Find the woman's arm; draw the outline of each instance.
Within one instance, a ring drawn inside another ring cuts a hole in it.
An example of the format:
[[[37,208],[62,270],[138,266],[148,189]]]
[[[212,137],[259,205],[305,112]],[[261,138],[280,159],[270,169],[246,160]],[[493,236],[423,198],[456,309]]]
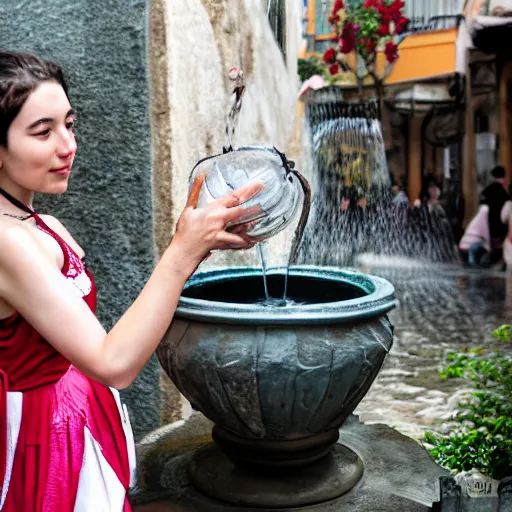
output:
[[[71,283],[61,274],[54,262],[46,256],[33,236],[22,226],[15,225],[9,226],[0,232],[0,296],[8,302],[60,353],[86,375],[106,385],[123,388],[131,384],[156,348],[171,322],[183,287],[187,279],[210,250],[222,248],[248,248],[254,244],[245,237],[225,231],[226,225],[247,215],[245,208],[234,206],[244,202],[260,190],[261,185],[248,185],[234,194],[200,209],[188,205],[179,220],[175,236],[139,296],[108,334],[104,330]]]

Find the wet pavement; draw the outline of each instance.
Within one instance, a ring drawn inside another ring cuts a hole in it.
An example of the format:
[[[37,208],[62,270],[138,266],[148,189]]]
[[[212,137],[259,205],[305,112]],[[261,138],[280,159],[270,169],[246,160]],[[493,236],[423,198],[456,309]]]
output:
[[[360,270],[381,276],[392,282],[396,290],[399,305],[389,316],[395,327],[394,344],[376,380],[368,393],[355,411],[364,423],[384,423],[413,438],[422,439],[425,431],[447,422],[455,409],[458,400],[467,389],[467,383],[460,380],[442,380],[438,375],[438,368],[446,352],[459,350],[463,347],[499,347],[491,332],[504,323],[512,323],[512,307],[507,305],[506,295],[507,285],[506,273],[478,270],[468,270],[461,267],[440,265],[424,267],[411,266],[406,262],[394,261],[393,265],[383,266],[375,262],[361,266]],[[512,351],[512,345],[506,346],[499,344],[500,349]]]

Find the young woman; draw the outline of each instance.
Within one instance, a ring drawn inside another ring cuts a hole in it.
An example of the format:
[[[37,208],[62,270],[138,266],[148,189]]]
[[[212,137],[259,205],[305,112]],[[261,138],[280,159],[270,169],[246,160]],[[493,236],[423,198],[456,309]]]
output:
[[[75,114],[70,104],[63,75],[58,65],[30,55],[0,52],[0,508],[3,512],[128,511],[127,489],[133,476],[134,446],[128,419],[116,390],[130,385],[154,351],[171,321],[186,280],[209,252],[216,249],[246,249],[254,244],[242,231],[227,232],[227,224],[244,218],[248,212],[240,205],[259,191],[259,185],[249,185],[203,208],[196,208],[194,202],[200,183],[194,185],[188,204],[179,220],[174,238],[137,299],[107,335],[95,316],[95,286],[91,275],[82,262],[84,251],[57,219],[35,213],[32,207],[34,193],[62,194],[66,191],[77,146],[73,132]]]

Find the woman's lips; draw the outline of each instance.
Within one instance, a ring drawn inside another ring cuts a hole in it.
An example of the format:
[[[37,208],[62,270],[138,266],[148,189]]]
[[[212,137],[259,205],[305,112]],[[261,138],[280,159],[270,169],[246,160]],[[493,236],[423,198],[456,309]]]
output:
[[[71,167],[69,164],[68,166],[60,168],[50,170],[50,173],[60,175],[67,175],[70,173]]]

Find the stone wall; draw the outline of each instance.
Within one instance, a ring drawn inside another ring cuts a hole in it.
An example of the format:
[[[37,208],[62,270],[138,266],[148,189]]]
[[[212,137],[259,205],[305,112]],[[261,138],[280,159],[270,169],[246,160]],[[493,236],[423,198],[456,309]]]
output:
[[[157,214],[157,244],[160,251],[164,250],[171,238],[175,223],[186,201],[189,174],[196,161],[205,156],[220,152],[225,143],[224,130],[230,87],[227,72],[230,67],[239,65],[244,71],[247,87],[237,138],[237,144],[263,143],[272,144],[285,151],[290,146],[295,130],[296,95],[298,86],[295,57],[290,57],[287,66],[271,32],[261,0],[153,0],[151,9],[149,29],[152,85],[152,116],[155,165],[154,180],[155,207]],[[292,35],[287,40],[290,55],[299,45],[293,41],[299,37],[296,19],[289,24]],[[171,147],[162,149],[163,157],[160,151],[161,145],[169,141]],[[299,12],[291,10],[290,16],[297,17]],[[169,160],[156,161],[165,158],[170,150]]]
[[[171,239],[176,221],[186,201],[188,186],[188,176],[194,165],[200,158],[221,152],[225,141],[225,121],[231,90],[227,72],[230,67],[237,66],[243,69],[247,88],[236,141],[237,145],[257,143],[274,145],[285,152],[296,147],[296,99],[298,84],[296,57],[300,38],[300,5],[292,0],[287,0],[287,63],[278,47],[268,22],[262,0],[153,0],[149,24],[152,86],[152,113],[154,170],[153,174],[157,248],[161,254]],[[164,423],[182,416],[182,401],[165,375],[162,379],[166,404],[162,410],[162,419]],[[257,264],[256,250],[248,252],[215,254],[204,266]],[[282,246],[282,241],[274,240],[275,247]],[[288,230],[282,237],[289,238],[292,231]]]

